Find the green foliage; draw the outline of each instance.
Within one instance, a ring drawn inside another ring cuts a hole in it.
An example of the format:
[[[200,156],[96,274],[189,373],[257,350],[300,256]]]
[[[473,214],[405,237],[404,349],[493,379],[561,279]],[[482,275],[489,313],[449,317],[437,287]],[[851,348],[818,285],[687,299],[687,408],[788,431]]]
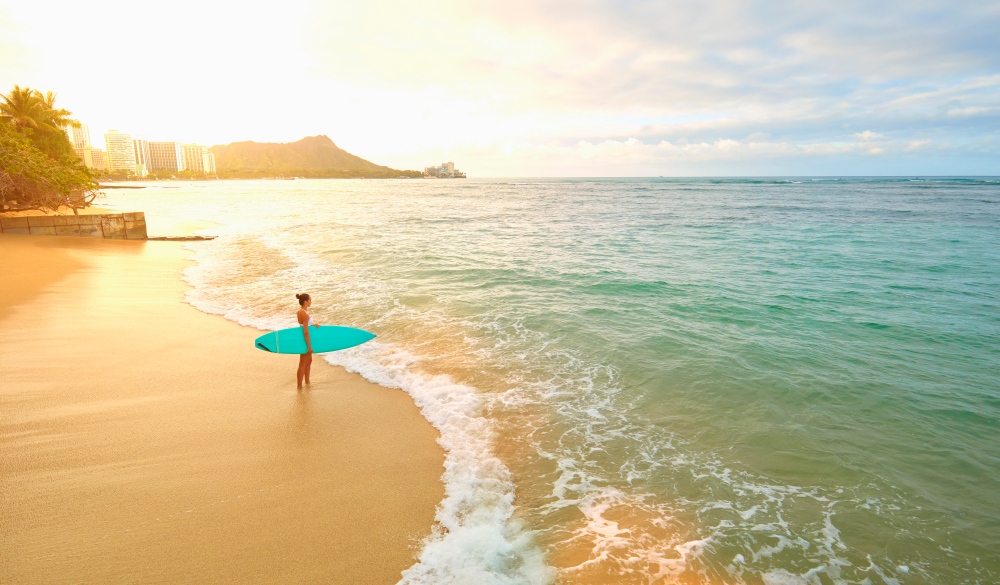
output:
[[[3,96],[4,103],[0,103],[0,209],[55,209],[64,204],[75,208],[87,206],[97,193],[97,184],[90,172],[75,155],[71,144],[59,125],[72,124],[69,111],[54,108],[55,95],[50,92],[46,94],[27,88],[15,86],[8,96]]]
[[[9,95],[3,97],[4,103],[0,103],[0,116],[20,130],[24,135],[29,136],[43,125],[45,117],[43,110],[44,106],[40,92],[27,88],[22,88],[15,84]]]
[[[104,180],[125,181],[136,180],[137,176],[133,170],[129,169],[119,169],[115,170],[101,169],[90,169],[91,173],[99,180]]]
[[[62,128],[67,125],[79,126],[79,122],[69,118],[71,112],[55,107],[55,95],[52,91],[44,93],[27,87],[23,88],[15,85],[9,94],[2,97],[3,101],[0,105],[0,118],[12,124],[24,135],[30,138],[35,147],[56,159],[74,154],[72,146]]]
[[[166,170],[150,171],[145,179],[152,180],[167,180],[176,179],[178,174],[177,171]]]

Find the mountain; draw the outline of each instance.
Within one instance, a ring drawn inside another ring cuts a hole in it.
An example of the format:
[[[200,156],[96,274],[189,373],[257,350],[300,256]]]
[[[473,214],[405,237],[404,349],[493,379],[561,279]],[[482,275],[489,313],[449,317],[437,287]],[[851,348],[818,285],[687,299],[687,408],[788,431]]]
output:
[[[338,178],[378,178],[408,176],[417,177],[422,174],[418,171],[402,171],[375,164],[340,149],[330,138],[324,135],[305,138],[294,143],[260,143],[248,141],[210,147],[215,156],[218,175],[223,178],[254,178],[295,176],[317,178],[333,177]]]

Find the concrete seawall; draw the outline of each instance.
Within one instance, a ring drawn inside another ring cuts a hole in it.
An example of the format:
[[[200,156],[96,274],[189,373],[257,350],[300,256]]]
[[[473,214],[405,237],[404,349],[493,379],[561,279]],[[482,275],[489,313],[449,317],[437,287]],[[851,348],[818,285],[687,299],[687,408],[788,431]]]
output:
[[[145,217],[143,211],[134,213],[87,215],[28,216],[22,217],[0,217],[0,233],[93,237],[113,239],[146,240],[147,236]]]

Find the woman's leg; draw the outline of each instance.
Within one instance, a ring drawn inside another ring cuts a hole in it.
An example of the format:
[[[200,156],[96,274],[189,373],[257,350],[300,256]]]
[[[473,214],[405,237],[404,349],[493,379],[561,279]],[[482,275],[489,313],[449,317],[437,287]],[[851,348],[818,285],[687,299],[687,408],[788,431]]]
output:
[[[306,358],[311,358],[311,355],[305,354],[300,355],[299,363],[296,376],[297,382],[297,388],[302,390],[303,386],[303,378],[307,375],[306,372]]]
[[[311,354],[305,354],[304,357],[306,358],[304,370],[304,376],[305,384],[310,384],[310,378],[311,366],[313,355]]]

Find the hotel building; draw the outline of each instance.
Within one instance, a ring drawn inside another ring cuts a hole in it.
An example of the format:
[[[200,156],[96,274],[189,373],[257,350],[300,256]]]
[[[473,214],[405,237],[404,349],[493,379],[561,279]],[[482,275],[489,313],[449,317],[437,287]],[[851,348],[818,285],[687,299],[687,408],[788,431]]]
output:
[[[149,152],[149,142],[141,139],[133,139],[133,148],[135,156],[135,171],[138,177],[146,177],[150,169],[149,164],[150,153]]]
[[[424,171],[424,175],[428,177],[445,178],[464,178],[467,176],[462,171],[456,170],[453,162],[445,162],[439,166],[429,167],[425,167]]]
[[[180,146],[184,166],[186,170],[197,172],[202,172],[208,174],[216,174],[216,169],[214,153],[211,153],[207,147],[191,144],[185,144]]]
[[[108,170],[108,162],[104,151],[98,148],[89,148],[88,150],[91,157],[92,168],[103,170]]]
[[[176,142],[156,142],[152,141],[147,143],[148,151],[147,171],[171,171],[175,172],[185,170],[184,159],[181,150],[181,145]]]
[[[107,168],[111,171],[126,171],[137,172],[137,160],[133,141],[130,135],[118,132],[117,130],[111,130],[105,136]]]
[[[85,124],[80,124],[80,127],[75,127],[71,125],[67,125],[63,128],[68,137],[70,142],[75,150],[91,147],[90,135],[88,126]]]
[[[67,125],[63,128],[72,146],[75,153],[85,164],[89,168],[104,168],[95,164],[92,154],[93,150],[90,139],[89,129],[86,124],[80,124],[80,127],[74,127],[71,125]]]

